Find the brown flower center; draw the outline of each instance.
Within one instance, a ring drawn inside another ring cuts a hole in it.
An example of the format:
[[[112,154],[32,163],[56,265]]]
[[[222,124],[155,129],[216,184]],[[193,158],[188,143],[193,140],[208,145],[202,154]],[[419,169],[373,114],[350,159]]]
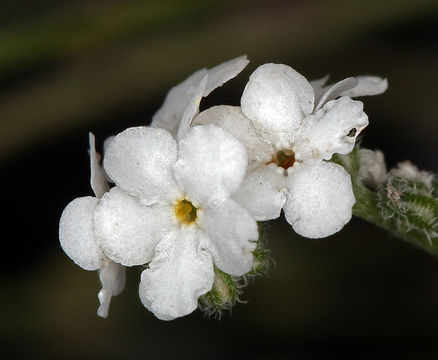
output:
[[[284,149],[286,150],[281,150],[276,153],[273,158],[272,161],[274,163],[278,166],[284,168],[282,169],[287,169],[293,166],[295,161],[294,153],[290,150]]]
[[[197,208],[189,201],[185,199],[182,199],[177,201],[174,206],[174,210],[176,218],[182,223],[186,225],[190,225],[190,224],[194,223],[197,217]]]

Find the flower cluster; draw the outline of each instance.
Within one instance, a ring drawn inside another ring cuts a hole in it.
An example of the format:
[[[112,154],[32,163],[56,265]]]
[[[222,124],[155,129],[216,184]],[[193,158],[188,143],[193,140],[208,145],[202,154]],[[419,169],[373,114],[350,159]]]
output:
[[[140,302],[160,319],[169,320],[189,314],[199,306],[209,309],[233,304],[239,291],[239,280],[266,269],[266,251],[260,246],[257,222],[278,218],[283,208],[286,219],[298,234],[312,238],[321,238],[337,232],[350,220],[355,200],[349,175],[341,166],[329,161],[334,153],[346,154],[353,150],[356,138],[368,123],[363,104],[352,97],[380,94],[387,88],[386,80],[375,77],[352,77],[331,85],[326,85],[327,78],[309,82],[289,66],[277,64],[263,64],[251,75],[241,98],[241,107],[216,106],[199,113],[200,100],[241,72],[249,62],[245,57],[240,57],[210,69],[201,69],[170,90],[162,106],[153,117],[151,126],[129,128],[106,141],[102,165],[95,149],[94,136],[90,133],[91,186],[95,195],[75,199],[65,209],[61,217],[59,235],[62,248],[78,265],[87,270],[98,270],[101,282],[99,315],[106,317],[112,296],[122,292],[125,281],[125,267],[143,266],[139,288]]]

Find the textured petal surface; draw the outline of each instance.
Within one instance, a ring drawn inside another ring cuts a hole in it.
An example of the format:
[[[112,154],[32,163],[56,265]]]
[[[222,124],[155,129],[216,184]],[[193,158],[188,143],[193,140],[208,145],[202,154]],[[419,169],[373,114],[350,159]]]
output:
[[[237,202],[245,207],[257,221],[262,221],[274,219],[279,217],[282,208],[285,202],[285,196],[282,191],[285,186],[285,178],[283,169],[274,164],[270,164],[258,168],[247,173],[240,188],[233,197]]]
[[[177,157],[177,146],[176,142],[168,131],[162,129],[147,127],[134,127],[126,130],[116,136],[110,144],[105,155],[104,162],[105,171],[115,183],[121,187],[130,194],[139,197],[143,204],[151,204],[161,199],[172,199],[178,196],[178,188],[172,174],[172,169]]]
[[[179,128],[182,116],[187,106],[190,102],[194,92],[197,88],[197,85],[207,73],[207,69],[201,69],[192,74],[192,75],[181,83],[172,88],[168,93],[162,106],[153,116],[151,126],[165,129],[169,131],[172,135],[176,137],[178,129]]]
[[[231,275],[240,276],[245,274],[251,269],[253,262],[253,257],[252,252],[256,247],[256,242],[258,239],[258,232],[257,225],[250,213],[232,199],[228,199],[222,205],[209,208],[205,211],[198,221],[199,228],[210,238],[212,244],[209,249],[213,258],[214,264],[221,270]]]
[[[249,169],[262,163],[270,161],[275,151],[273,147],[267,143],[263,141],[256,131],[250,120],[243,114],[240,107],[221,105],[223,106],[216,106],[208,109],[199,114],[193,121],[193,125],[204,125],[213,124],[227,131],[243,144],[246,148],[248,156],[248,167]]]
[[[359,84],[358,80],[353,77],[349,77],[334,84],[330,86],[325,90],[314,109],[315,112],[319,110],[324,104],[331,100],[333,100],[340,96],[344,92],[353,88]]]
[[[176,221],[171,209],[171,205],[159,203],[153,205],[147,206],[141,204],[138,199],[126,193],[118,187],[113,187],[110,192],[105,194],[96,208],[94,220],[96,236],[101,247],[105,254],[112,260],[126,266],[140,265],[149,262],[152,258],[154,254],[156,244],[169,232],[176,230]]]
[[[102,289],[98,292],[98,297],[100,304],[97,314],[105,319],[108,315],[109,308],[112,296],[116,296],[122,292],[125,286],[126,277],[125,272],[125,267],[110,260],[99,270],[99,278],[102,285]]]
[[[286,219],[297,233],[305,237],[314,238],[320,238],[328,236],[338,231],[351,219],[352,213],[352,207],[355,201],[352,189],[350,175],[340,166],[333,163],[329,163],[322,161],[310,161],[301,164],[297,164],[288,170],[288,190],[286,193],[286,203],[284,207],[284,211]]]
[[[94,193],[97,198],[101,198],[105,192],[109,191],[109,185],[106,180],[106,176],[104,170],[100,165],[100,155],[96,152],[95,147],[95,139],[94,135],[90,132],[89,134],[90,158],[90,172],[91,174],[90,179],[90,183]]]
[[[182,116],[180,125],[178,129],[177,138],[179,139],[186,135],[190,128],[191,123],[194,117],[199,111],[199,106],[207,83],[208,77],[207,73],[194,87],[194,89]]]
[[[159,243],[156,249],[156,254],[149,265],[149,269],[143,270],[139,291],[140,298],[144,306],[154,313],[157,318],[164,320],[171,320],[189,314],[198,307],[198,297],[211,290],[214,278],[213,264],[210,254],[205,250],[209,243],[200,230],[193,227],[188,228],[184,227],[177,233],[170,234]]]
[[[81,197],[70,202],[64,210],[61,217],[59,227],[59,236],[61,246],[66,254],[79,266],[86,270],[95,270],[101,267],[104,263],[106,259],[95,238],[93,224],[93,216],[97,203],[100,201],[94,197]]]
[[[313,159],[330,159],[333,153],[347,154],[352,151],[358,134],[368,125],[368,117],[363,111],[363,103],[359,101],[354,101],[347,97],[343,97],[337,100],[333,100],[325,104],[323,108],[313,115],[308,117],[305,124],[300,129],[296,143],[293,148],[296,158],[300,160]]]
[[[380,94],[386,91],[388,86],[387,79],[382,78],[375,76],[359,76],[355,78],[358,80],[358,84],[351,89],[347,90],[340,94],[343,96],[355,97],[376,95]]]
[[[288,66],[280,64],[266,64],[261,66],[251,75],[248,83],[245,88],[241,101],[242,110],[245,115],[252,120],[254,125],[262,134],[264,140],[275,145],[280,148],[288,145],[291,140],[291,135],[299,126],[304,117],[312,112],[314,105],[314,93],[312,87],[304,77]]]
[[[249,61],[245,55],[228,61],[221,64],[208,70],[208,82],[204,91],[203,96],[205,97],[209,95],[212,91],[221,86],[226,82],[233,78],[241,72],[247,65]]]
[[[205,206],[210,202],[223,201],[238,189],[246,172],[247,162],[247,157],[245,148],[242,144],[226,131],[214,125],[194,126],[187,135],[179,141],[179,158],[174,167],[174,174],[183,189],[188,195],[189,199]]]

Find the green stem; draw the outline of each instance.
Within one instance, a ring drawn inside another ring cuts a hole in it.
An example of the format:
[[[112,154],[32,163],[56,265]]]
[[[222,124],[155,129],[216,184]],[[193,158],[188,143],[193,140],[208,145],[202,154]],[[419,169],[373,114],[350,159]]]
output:
[[[354,194],[356,198],[356,202],[353,208],[353,214],[387,231],[393,235],[410,243],[438,257],[438,199],[436,178],[430,183],[415,177],[395,175],[391,172],[387,173],[386,179],[379,182],[371,187],[367,187],[364,182],[368,172],[366,166],[370,166],[369,162],[361,162],[359,145],[349,155],[337,155],[333,157],[333,161],[344,167],[351,176]]]
[[[411,230],[404,231],[400,229],[400,225],[395,218],[389,218],[385,219],[382,215],[382,211],[380,206],[381,202],[376,192],[373,191],[360,184],[353,184],[353,189],[356,199],[356,203],[353,208],[353,214],[387,231],[393,235],[414,245],[428,252],[438,256],[438,239],[435,237],[428,237],[425,232],[413,227]]]

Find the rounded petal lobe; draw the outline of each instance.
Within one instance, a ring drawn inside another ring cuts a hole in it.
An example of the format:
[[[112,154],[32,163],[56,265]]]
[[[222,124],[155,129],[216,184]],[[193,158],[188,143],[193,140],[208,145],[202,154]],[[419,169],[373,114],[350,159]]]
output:
[[[355,101],[347,97],[341,97],[340,99],[331,101],[327,103],[317,112],[306,119],[306,124],[302,127],[297,135],[297,141],[293,148],[295,154],[295,158],[300,160],[315,159],[330,159],[334,153],[346,154],[352,151],[356,139],[359,134],[368,124],[368,117],[363,111],[363,103],[359,101]]]
[[[122,292],[125,286],[126,277],[125,272],[125,267],[110,260],[99,270],[99,278],[102,285],[102,289],[98,292],[98,297],[100,304],[97,312],[98,316],[105,318],[107,317],[112,296],[116,296]]]
[[[198,224],[201,229],[211,241],[209,250],[213,258],[214,264],[221,270],[230,275],[240,276],[249,272],[253,264],[253,257],[252,252],[256,248],[258,237],[258,231],[256,222],[249,212],[232,199],[229,199],[219,206],[211,207],[205,210],[202,217],[198,220]]]
[[[352,214],[352,210],[355,200],[352,189],[350,175],[339,165],[322,161],[312,161],[296,165],[288,170],[288,190],[286,193],[286,203],[284,207],[284,211],[286,219],[297,233],[305,237],[312,238],[320,238],[328,236],[340,230],[351,218]]]
[[[312,88],[308,81],[301,75],[290,67],[282,64],[265,64],[256,69],[250,77],[249,81],[246,86],[241,101],[242,111],[248,118],[252,120],[254,125],[262,134],[264,140],[279,147],[286,146],[291,141],[291,137],[294,131],[299,127],[301,122],[306,116],[312,112],[314,105],[314,93]]]
[[[116,186],[110,192],[105,194],[96,208],[94,219],[96,237],[104,253],[112,260],[126,266],[141,265],[151,261],[155,251],[156,244],[169,232],[175,231],[175,222],[173,214],[171,210],[171,205],[158,203],[148,206],[143,205],[134,197],[126,193]]]
[[[66,254],[79,266],[86,270],[95,270],[101,267],[104,263],[106,258],[99,246],[94,235],[93,216],[96,206],[99,201],[96,197],[81,197],[70,202],[64,210],[61,217],[59,227],[59,236],[61,246]]]
[[[260,167],[247,173],[240,188],[233,197],[236,201],[248,210],[255,220],[260,221],[275,219],[279,217],[285,201],[285,196],[282,191],[285,186],[285,178],[283,172],[284,170],[273,164]]]
[[[226,131],[214,125],[194,126],[185,137],[179,141],[179,158],[175,164],[174,169],[174,174],[180,185],[189,197],[190,201],[194,201],[205,206],[210,202],[221,201],[227,198],[239,188],[246,171],[247,161],[247,157],[245,148],[242,144]]]
[[[177,146],[176,142],[168,131],[162,129],[146,127],[129,128],[116,136],[111,142],[105,154],[104,163],[105,170],[112,180],[130,194],[136,196],[145,204],[151,204],[161,199],[170,199],[178,196],[177,191],[177,186],[172,174],[172,169],[177,157]]]
[[[205,250],[209,242],[198,229],[182,227],[180,232],[171,234],[161,241],[156,248],[156,253],[148,268],[142,272],[139,290],[140,298],[144,306],[156,315],[157,319],[170,320],[190,314],[198,307],[198,297],[211,290],[214,279],[213,263],[210,254]]]
[[[213,124],[227,131],[243,144],[246,148],[248,156],[248,168],[252,168],[254,166],[258,166],[259,163],[268,162],[272,157],[274,150],[272,146],[262,140],[256,131],[250,120],[243,114],[240,107],[222,105],[220,106],[215,106],[200,113],[193,121],[193,125],[204,125]]]

